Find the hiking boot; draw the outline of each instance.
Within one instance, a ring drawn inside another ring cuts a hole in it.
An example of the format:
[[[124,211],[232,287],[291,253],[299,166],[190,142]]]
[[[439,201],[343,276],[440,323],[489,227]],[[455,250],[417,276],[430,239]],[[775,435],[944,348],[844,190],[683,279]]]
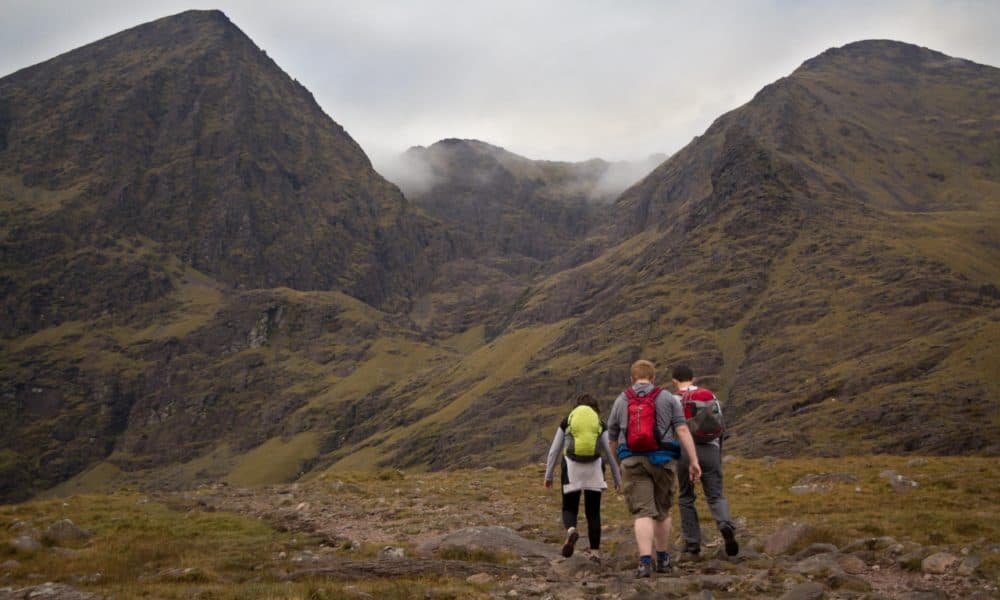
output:
[[[660,574],[669,573],[671,569],[669,555],[664,561],[656,560],[655,563],[655,571]]]
[[[637,570],[636,574],[636,578],[651,578],[651,565],[644,564],[640,564]]]
[[[725,551],[728,556],[734,556],[738,554],[739,550],[739,545],[735,538],[733,526],[727,524],[720,527],[720,531],[725,542]]]
[[[687,542],[682,552],[684,554],[690,555],[692,557],[700,557],[700,544],[696,542]]]
[[[562,549],[562,556],[568,558],[573,555],[576,543],[579,537],[579,535],[575,527],[570,527],[567,531],[567,537]]]

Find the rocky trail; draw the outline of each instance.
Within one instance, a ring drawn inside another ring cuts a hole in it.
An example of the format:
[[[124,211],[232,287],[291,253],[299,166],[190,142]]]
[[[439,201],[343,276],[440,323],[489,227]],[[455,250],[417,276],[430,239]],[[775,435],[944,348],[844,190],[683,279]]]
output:
[[[601,558],[587,557],[585,532],[573,557],[562,558],[556,496],[537,491],[535,503],[525,501],[534,491],[510,498],[502,472],[486,470],[483,479],[443,479],[417,475],[376,481],[374,485],[331,480],[248,489],[216,484],[185,492],[154,492],[143,498],[184,514],[222,511],[256,518],[294,536],[298,544],[272,556],[265,563],[249,567],[275,581],[335,581],[341,597],[373,597],[355,584],[368,579],[407,577],[461,580],[486,597],[566,599],[587,598],[772,598],[799,599],[898,598],[928,600],[951,598],[982,599],[999,597],[996,583],[981,574],[982,552],[1000,551],[996,544],[969,548],[934,548],[888,537],[861,538],[839,547],[822,539],[822,530],[793,519],[764,528],[739,517],[740,554],[726,557],[716,533],[706,528],[702,557],[693,560],[673,554],[673,571],[641,580],[634,579],[635,557],[630,520],[619,518],[621,498],[612,493],[606,495]],[[48,584],[24,588],[0,588],[0,600],[29,598],[88,599],[101,597],[63,584]],[[198,581],[198,574],[184,569],[152,575],[162,581]],[[434,594],[421,591],[419,598]]]

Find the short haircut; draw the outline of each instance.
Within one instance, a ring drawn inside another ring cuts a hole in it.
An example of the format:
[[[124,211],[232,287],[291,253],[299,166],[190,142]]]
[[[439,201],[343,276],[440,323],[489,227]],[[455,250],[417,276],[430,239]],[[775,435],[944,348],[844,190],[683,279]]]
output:
[[[680,382],[688,382],[693,381],[694,375],[693,370],[688,365],[677,365],[672,372],[672,378]]]
[[[641,379],[646,379],[652,382],[655,378],[656,373],[654,364],[648,360],[640,359],[633,363],[630,370],[631,379],[634,381]]]
[[[582,394],[577,397],[576,402],[576,406],[580,406],[585,405],[591,407],[594,411],[599,413],[599,407],[598,402],[595,398],[588,394]]]

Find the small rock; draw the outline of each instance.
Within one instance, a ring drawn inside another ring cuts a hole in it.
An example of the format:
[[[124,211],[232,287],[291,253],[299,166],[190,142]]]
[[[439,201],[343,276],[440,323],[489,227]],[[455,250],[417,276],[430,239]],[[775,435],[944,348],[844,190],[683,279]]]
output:
[[[789,491],[796,495],[802,495],[810,493],[820,493],[822,494],[831,492],[833,489],[833,485],[826,483],[811,483],[809,484],[797,484],[790,487]]]
[[[16,551],[25,554],[33,554],[39,551],[42,547],[41,543],[36,538],[29,536],[23,535],[15,538],[8,543]]]
[[[963,558],[956,571],[961,575],[966,576],[970,576],[974,575],[982,563],[982,559],[977,556],[971,555]]]
[[[492,576],[486,573],[477,573],[466,578],[466,582],[476,585],[485,585],[491,583],[493,580]]]
[[[959,558],[948,552],[937,552],[923,559],[921,564],[921,568],[924,573],[941,574],[945,573],[959,561]]]
[[[67,548],[60,547],[52,547],[51,550],[56,555],[67,558],[74,558],[80,556],[81,552],[78,550]]]
[[[796,585],[790,589],[784,594],[780,596],[780,600],[820,600],[823,596],[825,592],[825,587],[815,582],[807,582]]]
[[[810,545],[805,549],[796,554],[795,559],[800,560],[819,554],[828,553],[834,553],[838,552],[838,548],[835,545],[827,543],[815,543]]]
[[[928,464],[928,460],[923,458],[917,458],[909,460],[906,464],[906,468],[912,468],[925,466]]]
[[[872,590],[872,586],[868,581],[861,577],[842,572],[833,574],[827,579],[827,583],[834,588],[841,590],[848,590],[858,592],[867,592]]]
[[[831,554],[818,554],[807,558],[798,562],[791,568],[794,572],[809,576],[820,577],[824,577],[845,574],[837,561],[835,556]]]
[[[405,549],[387,546],[378,553],[379,558],[385,560],[399,560],[405,558]]]
[[[808,533],[814,530],[812,526],[802,523],[794,522],[789,524],[784,525],[774,532],[765,540],[764,547],[764,552],[769,555],[774,556],[786,553],[790,547],[794,545]]]
[[[850,553],[867,550],[874,551],[886,550],[898,544],[897,540],[888,536],[858,539],[852,542],[843,548],[841,552]]]
[[[867,569],[866,563],[858,557],[851,555],[841,555],[837,557],[837,561],[841,568],[847,573],[853,575],[859,575],[864,573]]]
[[[897,473],[895,470],[885,470],[880,473],[880,478],[887,479],[891,487],[898,492],[906,492],[918,487],[918,483],[915,481]]]
[[[703,575],[695,577],[695,581],[699,582],[703,590],[713,590],[724,591],[733,586],[738,580],[736,576],[721,574],[714,575]]]
[[[45,532],[45,538],[55,542],[61,542],[86,539],[93,536],[93,531],[80,528],[69,519],[62,519],[49,527]]]
[[[858,483],[857,477],[848,473],[834,472],[830,473],[808,474],[799,479],[794,485],[826,484],[847,483],[849,484]]]
[[[0,569],[7,571],[9,571],[17,569],[21,566],[20,562],[16,560],[10,559],[0,564]]]
[[[589,559],[581,553],[578,553],[573,556],[565,559],[561,558],[556,559],[550,562],[552,574],[561,580],[574,580],[583,575],[597,573],[602,570],[600,564]]]

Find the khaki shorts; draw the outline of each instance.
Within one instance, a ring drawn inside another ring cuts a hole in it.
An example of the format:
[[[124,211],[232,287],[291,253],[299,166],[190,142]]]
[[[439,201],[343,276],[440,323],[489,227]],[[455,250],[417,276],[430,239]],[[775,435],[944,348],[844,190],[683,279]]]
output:
[[[672,462],[659,466],[653,466],[645,456],[631,456],[622,460],[621,467],[623,482],[623,491],[630,513],[636,517],[650,517],[658,521],[667,518],[672,505],[675,483],[675,476]]]

